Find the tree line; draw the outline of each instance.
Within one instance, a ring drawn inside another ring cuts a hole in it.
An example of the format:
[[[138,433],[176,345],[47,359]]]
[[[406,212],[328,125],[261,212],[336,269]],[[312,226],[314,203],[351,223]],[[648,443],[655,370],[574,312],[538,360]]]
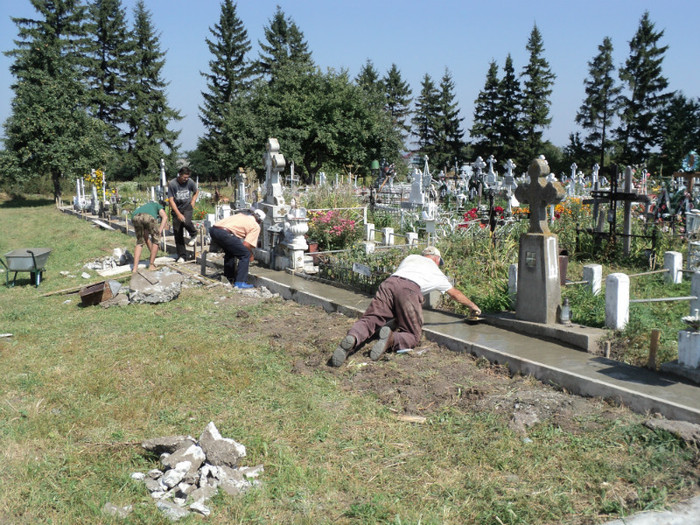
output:
[[[563,151],[543,139],[543,132],[550,124],[550,98],[556,77],[545,58],[543,37],[535,24],[526,45],[530,59],[518,75],[510,55],[506,57],[501,77],[496,61],[490,63],[484,86],[474,103],[473,123],[466,141],[452,75],[447,68],[438,83],[426,74],[416,99],[395,63],[382,77],[369,58],[353,80],[345,70],[322,70],[316,65],[301,28],[278,7],[268,23],[256,57],[251,56],[252,44],[232,0],[222,0],[218,22],[211,26],[206,41],[211,57],[202,75],[207,83],[198,112],[205,129],[194,150],[186,153],[194,172],[204,179],[219,180],[232,176],[239,167],[261,167],[261,146],[269,136],[277,137],[307,183],[321,170],[366,174],[374,159],[398,164],[407,151],[429,156],[432,167],[444,168],[490,154],[503,161],[511,157],[521,168],[538,154],[545,154],[556,173],[575,160],[581,166],[616,163],[679,166],[681,158],[698,144],[700,133],[700,103],[679,93],[670,93],[661,69],[666,46],[659,45],[664,31],[657,31],[645,12],[631,41],[629,58],[614,75],[611,40],[606,37],[589,65],[585,98],[575,118],[582,131],[573,132]],[[178,132],[170,128],[182,116],[168,104],[162,70],[166,60],[150,15],[142,0],[135,5],[130,27],[120,0],[30,0],[38,15],[35,19],[13,18],[18,27],[16,48],[6,53],[13,58],[12,113],[4,124],[3,179],[21,182],[49,174],[59,195],[61,177],[84,174],[92,167],[105,167],[111,178],[127,180],[156,176],[162,156],[172,171],[179,153]]]

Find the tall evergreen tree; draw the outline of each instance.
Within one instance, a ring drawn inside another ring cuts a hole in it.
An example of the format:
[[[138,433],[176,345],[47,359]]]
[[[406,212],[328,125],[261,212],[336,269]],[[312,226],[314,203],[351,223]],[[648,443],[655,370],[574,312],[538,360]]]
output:
[[[378,72],[374,66],[373,62],[368,58],[366,62],[363,66],[355,79],[355,83],[367,91],[378,89],[383,89],[383,86],[380,80]]]
[[[78,66],[80,49],[85,45],[84,8],[79,0],[30,0],[39,16],[35,19],[13,18],[18,27],[17,48],[5,53],[15,60],[9,69],[17,80],[13,85],[14,97],[11,104],[12,113],[5,123],[6,160],[11,163],[4,168],[17,180],[23,181],[49,174],[53,182],[55,198],[59,198],[61,194],[60,182],[63,175],[81,175],[104,160],[102,135],[104,128],[98,120],[91,117],[87,111],[87,100]]]
[[[314,66],[311,52],[302,32],[291,17],[286,17],[279,5],[268,26],[264,28],[265,39],[267,43],[258,42],[261,49],[256,66],[257,73],[272,82],[275,78],[279,68],[290,66],[310,72]]]
[[[551,104],[549,98],[552,92],[552,86],[556,77],[551,71],[548,61],[543,57],[544,49],[542,37],[537,25],[535,24],[529,38],[526,49],[529,53],[529,61],[521,73],[523,80],[523,94],[521,107],[522,111],[523,149],[527,164],[535,157],[541,154],[543,146],[542,136],[544,131],[550,124],[549,108]]]
[[[661,155],[664,160],[664,165],[673,170],[677,170],[681,168],[684,157],[693,150],[697,151],[700,144],[700,99],[688,99],[681,93],[675,93],[665,105],[662,111],[660,111],[656,122],[659,130]]]
[[[228,139],[233,136],[226,129],[230,124],[227,118],[232,114],[233,108],[238,102],[237,98],[243,95],[250,86],[253,74],[253,68],[245,55],[252,49],[247,33],[236,12],[236,5],[230,0],[223,0],[219,21],[210,31],[213,37],[204,39],[213,58],[209,61],[209,71],[200,73],[206,79],[207,91],[202,92],[204,102],[200,109],[200,119],[204,125],[205,135],[200,140],[199,147],[208,156],[211,166],[217,176],[233,173],[243,159],[232,157],[234,150]]]
[[[584,158],[578,159],[579,164],[583,161],[589,163],[598,162],[601,167],[605,165],[606,143],[606,134],[616,113],[619,102],[621,87],[616,85],[612,74],[615,69],[612,60],[613,47],[610,37],[605,37],[602,44],[598,47],[599,53],[589,64],[589,75],[584,81],[586,96],[576,116],[576,121],[581,127],[589,132],[584,141],[586,154]]]
[[[659,46],[659,42],[665,31],[655,31],[655,24],[650,21],[648,10],[642,17],[637,31],[629,44],[630,55],[618,73],[626,89],[621,98],[620,126],[616,131],[622,150],[622,162],[630,164],[636,164],[644,162],[650,149],[658,144],[658,134],[654,125],[654,117],[672,95],[664,91],[668,86],[668,81],[662,74],[662,63],[668,46]]]
[[[134,24],[133,33],[135,41],[135,50],[131,76],[135,81],[135,86],[131,88],[127,121],[128,125],[129,150],[132,156],[134,175],[139,176],[158,174],[160,159],[164,156],[163,147],[167,148],[170,154],[175,154],[177,146],[176,141],[180,132],[168,129],[171,122],[182,118],[179,113],[168,105],[166,90],[167,84],[162,77],[162,70],[165,63],[165,54],[160,51],[159,36],[155,33],[151,20],[151,14],[146,8],[143,0],[139,0],[134,9]]]
[[[384,86],[378,72],[375,68],[371,60],[368,59],[358,74],[355,79],[355,84],[368,94],[368,100],[374,110],[383,110],[384,104]]]
[[[516,75],[511,55],[507,55],[503,69],[504,75],[499,84],[498,89],[499,115],[496,128],[501,148],[496,153],[498,158],[504,161],[511,159],[527,167],[527,158],[523,159],[519,154],[521,150],[521,131],[520,122],[522,95],[520,83]]]
[[[464,132],[460,125],[463,120],[459,115],[460,111],[456,100],[454,79],[448,69],[441,79],[439,88],[437,128],[439,154],[434,158],[433,165],[447,168],[463,156],[464,145]]]
[[[85,53],[85,73],[89,90],[91,113],[107,125],[109,143],[114,149],[123,150],[126,142],[125,135],[126,111],[129,89],[133,84],[129,76],[129,66],[133,60],[134,51],[133,40],[127,26],[125,13],[120,0],[96,0],[88,6],[88,16],[87,31],[90,36]]]
[[[400,132],[403,141],[410,131],[410,125],[407,121],[410,113],[411,96],[412,92],[407,82],[403,79],[397,65],[393,63],[390,69],[382,80],[384,86],[385,100],[385,109],[389,114],[394,123],[395,129]]]
[[[425,74],[421,82],[421,92],[416,101],[416,105],[412,121],[414,133],[417,138],[415,142],[421,154],[432,156],[437,137],[436,130],[439,107],[439,93],[430,75]]]
[[[475,100],[474,107],[473,123],[470,133],[471,137],[475,140],[473,144],[475,154],[484,157],[496,152],[500,146],[500,139],[498,127],[500,113],[500,83],[498,77],[498,67],[496,61],[492,60],[489,65],[484,86]]]

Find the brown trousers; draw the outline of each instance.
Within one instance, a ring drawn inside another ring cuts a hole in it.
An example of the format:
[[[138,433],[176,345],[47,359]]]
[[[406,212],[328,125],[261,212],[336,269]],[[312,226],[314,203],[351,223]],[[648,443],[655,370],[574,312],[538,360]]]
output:
[[[356,338],[357,347],[370,338],[382,327],[394,318],[396,322],[393,345],[389,350],[394,350],[414,348],[418,343],[422,335],[422,306],[424,299],[419,286],[412,281],[399,277],[391,276],[382,283],[367,309],[360,319],[352,326],[348,333]]]

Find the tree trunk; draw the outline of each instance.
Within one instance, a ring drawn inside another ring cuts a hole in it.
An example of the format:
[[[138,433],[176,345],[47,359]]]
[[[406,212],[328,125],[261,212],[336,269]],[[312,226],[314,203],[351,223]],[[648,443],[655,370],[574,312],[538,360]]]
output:
[[[53,173],[52,171],[52,178],[54,189],[54,197],[55,201],[58,201],[61,197],[61,187],[60,183],[61,173],[59,172],[54,171]]]

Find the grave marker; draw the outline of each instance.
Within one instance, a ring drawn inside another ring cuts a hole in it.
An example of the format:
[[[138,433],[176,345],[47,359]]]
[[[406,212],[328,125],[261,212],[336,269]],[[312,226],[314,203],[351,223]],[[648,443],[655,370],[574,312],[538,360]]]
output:
[[[528,232],[520,238],[518,269],[518,297],[515,318],[527,321],[550,324],[556,322],[561,300],[561,295],[558,259],[557,236],[550,231],[547,223],[546,206],[560,202],[564,196],[564,189],[560,183],[547,181],[545,177],[551,172],[544,156],[532,161],[528,171],[530,182],[519,186],[515,191],[516,198],[521,202],[528,203],[530,208],[530,226]]]

